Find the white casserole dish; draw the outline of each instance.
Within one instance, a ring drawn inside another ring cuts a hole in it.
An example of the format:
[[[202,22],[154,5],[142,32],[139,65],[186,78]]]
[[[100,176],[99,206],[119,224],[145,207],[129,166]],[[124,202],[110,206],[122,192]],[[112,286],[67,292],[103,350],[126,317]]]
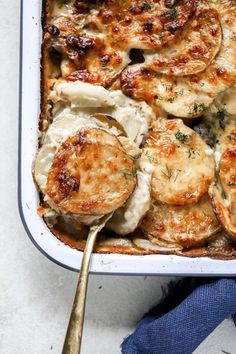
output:
[[[19,164],[18,168],[19,178],[19,207],[21,218],[27,233],[34,245],[48,258],[58,264],[68,269],[78,271],[81,263],[82,253],[67,246],[61,242],[51,233],[42,219],[37,213],[37,209],[39,201],[39,196],[32,178],[31,169],[37,146],[37,134],[38,120],[40,108],[40,54],[41,50],[40,46],[41,38],[41,1],[33,0],[21,0],[21,29],[20,92],[19,115]],[[151,255],[139,256],[112,254],[94,254],[92,259],[91,272],[95,273],[112,274],[128,274],[139,275],[143,274],[156,275],[216,275],[232,276],[236,275],[236,260],[224,261],[205,258],[188,258],[179,256],[167,255]]]

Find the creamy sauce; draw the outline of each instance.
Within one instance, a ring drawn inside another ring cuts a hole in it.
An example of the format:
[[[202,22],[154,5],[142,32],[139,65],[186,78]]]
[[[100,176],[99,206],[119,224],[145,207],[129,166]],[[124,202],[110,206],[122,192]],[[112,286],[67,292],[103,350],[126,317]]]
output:
[[[150,195],[151,189],[150,185],[151,181],[151,176],[145,173],[138,171],[137,174],[137,185],[132,195],[124,207],[122,207],[115,212],[111,220],[110,220],[106,226],[118,234],[123,235],[129,234],[134,231],[137,227],[142,217],[143,217],[150,207]]]
[[[62,81],[54,86],[53,92],[51,94],[55,102],[63,102],[77,113],[83,111],[83,109],[87,109],[87,114],[97,113],[99,112],[108,114],[115,118],[124,128],[129,138],[138,146],[142,143],[144,137],[148,132],[148,124],[155,119],[155,115],[152,109],[144,102],[138,102],[125,96],[120,90],[109,91],[102,87],[78,81],[73,83]]]

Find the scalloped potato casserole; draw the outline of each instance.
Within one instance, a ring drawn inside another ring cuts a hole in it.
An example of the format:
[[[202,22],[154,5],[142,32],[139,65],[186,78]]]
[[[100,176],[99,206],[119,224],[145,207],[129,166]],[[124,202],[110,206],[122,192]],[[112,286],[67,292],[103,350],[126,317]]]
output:
[[[159,253],[189,256],[206,256],[228,259],[236,258],[236,156],[236,1],[230,0],[44,0],[42,21],[43,31],[41,70],[41,113],[39,123],[39,148],[34,162],[33,175],[40,194],[40,205],[38,211],[54,235],[66,244],[81,251],[84,247],[89,226],[97,222],[105,215],[112,213],[111,218],[99,237],[94,251],[106,253],[143,254]]]

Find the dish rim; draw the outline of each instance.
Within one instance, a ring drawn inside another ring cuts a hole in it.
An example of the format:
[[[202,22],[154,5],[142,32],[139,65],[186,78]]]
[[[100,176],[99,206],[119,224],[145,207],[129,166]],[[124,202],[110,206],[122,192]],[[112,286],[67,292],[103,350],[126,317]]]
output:
[[[18,134],[18,206],[21,220],[29,238],[38,250],[51,261],[67,269],[74,271],[79,271],[82,256],[82,252],[71,248],[60,241],[51,233],[42,219],[37,213],[38,195],[31,173],[31,166],[37,144],[37,128],[39,112],[39,108],[40,80],[34,80],[34,76],[30,76],[31,72],[35,73],[40,79],[41,29],[41,17],[42,1],[32,0],[20,0],[20,50],[19,73],[19,111]],[[222,260],[212,259],[208,257],[197,257],[193,258],[173,255],[134,255],[112,254],[94,254],[91,263],[91,273],[97,274],[124,275],[152,275],[165,276],[169,275],[188,276],[231,276],[236,275],[236,260]],[[25,55],[27,51],[24,45],[26,37],[26,32],[31,34],[32,38],[36,38],[36,41],[31,40],[30,47],[30,56]],[[29,107],[25,105],[25,100],[28,89],[33,96],[33,100],[29,102]],[[30,117],[33,112],[34,119],[28,120],[28,122],[34,123],[33,127],[27,126],[27,118]],[[33,192],[32,185],[34,185],[34,197],[29,200],[28,198]],[[27,80],[32,82],[32,86],[25,83]],[[23,162],[23,153],[26,153],[26,158]],[[35,226],[40,227],[40,230],[35,231]],[[27,130],[23,129],[26,123]],[[24,164],[28,167],[24,170]],[[34,107],[32,102],[37,103]],[[26,31],[25,28],[31,31],[31,32]],[[27,136],[26,140],[23,138]]]

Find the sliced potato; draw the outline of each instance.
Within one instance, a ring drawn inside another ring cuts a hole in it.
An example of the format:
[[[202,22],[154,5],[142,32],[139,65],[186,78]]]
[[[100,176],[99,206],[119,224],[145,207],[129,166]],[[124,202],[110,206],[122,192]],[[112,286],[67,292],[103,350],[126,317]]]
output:
[[[152,199],[174,205],[183,205],[195,202],[208,191],[210,185],[214,179],[215,167],[213,152],[207,144],[191,129],[183,124],[182,120],[176,119],[171,120],[159,120],[151,131],[149,137],[144,145],[141,161],[145,159],[149,160],[153,167],[152,180]]]
[[[115,232],[120,235],[125,235],[130,233],[134,231],[137,227],[140,221],[145,214],[148,210],[150,206],[150,186],[151,178],[149,174],[138,171],[137,174],[137,184],[135,189],[131,196],[125,205],[120,208],[116,210],[112,217],[108,222],[107,227]]]
[[[148,240],[149,239],[135,237],[135,238],[132,239],[133,243],[139,248],[143,249],[150,252],[158,252],[163,253],[161,252],[168,253],[172,253],[175,251],[179,251],[183,248],[180,245],[172,243],[170,243],[160,240],[155,239],[155,243],[152,242]]]
[[[232,86],[236,84],[236,42],[234,33],[236,33],[236,8],[234,3],[229,0],[223,1],[207,1],[203,3],[203,8],[207,11],[211,11],[211,9],[217,12],[222,30],[223,35],[220,49],[218,53],[215,57],[204,70],[196,74],[192,73],[188,75],[180,77],[171,76],[155,72],[145,63],[132,66],[123,71],[121,81],[122,88],[125,93],[137,98],[146,100],[150,103],[154,101],[162,109],[169,114],[179,117],[186,118],[194,118],[203,115],[206,110],[212,103],[219,94]]]
[[[197,203],[184,206],[174,206],[165,204],[158,202],[154,202],[151,209],[146,214],[140,225],[141,229],[153,243],[158,242],[161,240],[171,243],[177,244],[183,247],[190,247],[204,243],[208,237],[219,231],[220,227],[218,222],[214,214],[208,195],[204,195]]]
[[[117,1],[109,0],[104,2],[97,16],[94,16],[94,22],[101,32],[105,32],[107,36],[107,42],[112,47],[125,50],[128,48],[151,49],[155,49],[159,48],[177,36],[184,26],[194,14],[196,10],[198,2],[197,0],[179,0],[172,3],[165,1],[155,1],[149,0],[144,2],[135,0],[131,0]]]
[[[213,205],[215,211],[219,220],[220,220],[228,234],[236,239],[236,122],[231,121],[225,128],[219,139],[217,146],[217,151],[219,155],[218,170],[218,178],[216,182],[212,184],[209,191]]]
[[[220,49],[222,36],[221,29],[217,14],[213,9],[205,9],[191,19],[186,25],[181,35],[173,42],[167,46],[166,46],[154,54],[145,54],[146,64],[153,70],[158,73],[177,76],[182,76],[195,74],[201,72],[207,68],[207,67],[213,60]]]
[[[74,136],[70,137],[63,143],[54,157],[53,163],[49,171],[46,192],[55,204],[65,212],[69,212],[77,214],[96,214],[101,215],[109,213],[121,206],[129,197],[135,188],[136,182],[136,168],[133,159],[124,151],[116,137],[100,129],[84,129],[77,132]],[[117,139],[116,144],[112,142]]]

